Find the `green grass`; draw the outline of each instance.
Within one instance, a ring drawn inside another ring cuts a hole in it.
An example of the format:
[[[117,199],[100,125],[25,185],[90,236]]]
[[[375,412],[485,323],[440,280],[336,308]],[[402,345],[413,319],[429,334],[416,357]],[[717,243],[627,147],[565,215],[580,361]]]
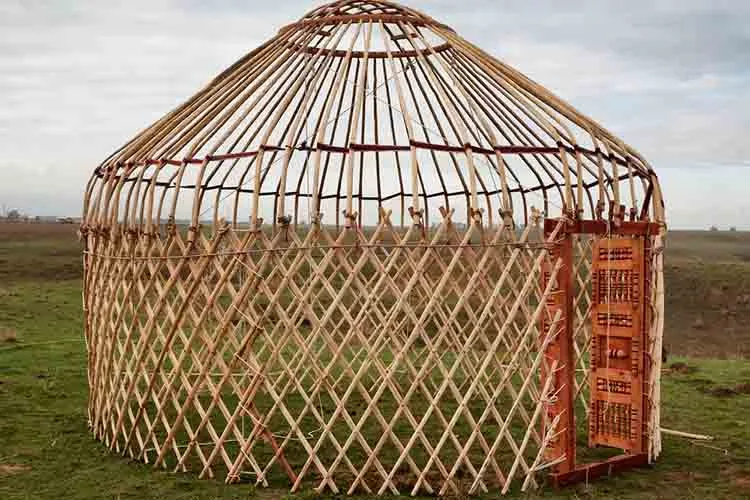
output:
[[[85,347],[81,341],[80,294],[78,281],[61,281],[47,284],[19,283],[14,285],[0,303],[0,316],[19,333],[17,341],[0,347],[0,464],[21,466],[16,472],[0,474],[0,498],[279,498],[287,495],[283,489],[256,490],[248,484],[227,486],[217,481],[196,479],[195,475],[166,473],[112,453],[89,433],[85,416],[86,400]],[[750,395],[718,397],[714,388],[734,386],[737,382],[750,380],[750,363],[744,361],[688,360],[684,361],[698,369],[692,373],[670,372],[663,377],[664,403],[663,423],[665,427],[714,435],[717,439],[705,447],[680,438],[665,436],[663,456],[653,468],[629,472],[621,476],[556,492],[548,489],[532,494],[550,498],[746,498],[750,476],[750,434],[746,417],[750,412]]]
[[[78,266],[79,248],[69,233],[65,238],[0,238],[0,326],[17,332],[15,341],[0,342],[0,499],[43,498],[162,498],[166,499],[221,498],[286,498],[282,480],[269,489],[256,489],[248,484],[227,486],[216,480],[198,480],[195,474],[171,474],[122,457],[94,439],[87,426],[86,354],[82,339],[80,281],[65,272]],[[750,430],[746,416],[750,413],[750,396],[736,384],[750,381],[750,362],[739,359],[723,360],[676,358],[669,361],[686,363],[692,369],[670,370],[663,375],[663,425],[671,429],[714,435],[715,441],[695,443],[682,438],[664,436],[663,455],[654,467],[631,471],[620,476],[557,491],[548,488],[526,495],[515,493],[512,498],[747,498],[750,494]],[[695,273],[692,290],[703,290],[706,272],[742,290],[743,283],[735,280],[743,275],[716,262],[689,267],[686,260],[678,263]],[[672,298],[679,313],[697,309],[702,302],[686,289],[674,290]],[[294,498],[314,497],[308,491]],[[724,357],[738,358],[724,349]],[[736,259],[731,265],[743,265]],[[715,349],[724,345],[722,338]]]

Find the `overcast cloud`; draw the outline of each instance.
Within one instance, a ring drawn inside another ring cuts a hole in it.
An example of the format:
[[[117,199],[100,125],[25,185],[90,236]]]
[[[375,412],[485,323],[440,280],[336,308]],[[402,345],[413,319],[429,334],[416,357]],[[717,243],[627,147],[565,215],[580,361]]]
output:
[[[496,1],[412,0],[404,2],[453,27],[458,33],[552,90],[641,151],[655,168],[663,184],[671,227],[706,227],[712,223],[750,229],[750,1],[645,0],[613,1]],[[78,214],[84,184],[94,167],[113,150],[196,91],[213,76],[320,2],[303,1],[199,0],[131,0],[124,2],[93,0],[0,0],[0,202],[34,214]]]

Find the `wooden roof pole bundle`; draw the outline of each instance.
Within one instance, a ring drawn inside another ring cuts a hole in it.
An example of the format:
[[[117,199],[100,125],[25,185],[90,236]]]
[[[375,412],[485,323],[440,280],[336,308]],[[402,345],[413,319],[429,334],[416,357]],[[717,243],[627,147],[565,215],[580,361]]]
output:
[[[517,480],[524,489],[537,485],[538,473],[572,461],[558,446],[571,421],[555,411],[562,395],[589,409],[593,304],[598,300],[589,287],[597,245],[605,237],[643,239],[645,346],[645,439],[649,461],[659,456],[659,352],[664,319],[663,248],[665,213],[657,175],[638,152],[538,84],[464,40],[449,27],[413,9],[384,0],[338,0],[315,9],[220,74],[202,90],[112,154],[95,171],[86,188],[81,231],[85,247],[84,308],[90,394],[88,414],[93,433],[110,448],[159,466],[237,482],[252,476],[260,485],[283,476],[292,490],[309,487],[336,492],[459,494],[509,490]],[[551,355],[561,342],[571,342],[571,363]],[[570,309],[554,308],[564,293]],[[571,387],[559,386],[573,370]]]

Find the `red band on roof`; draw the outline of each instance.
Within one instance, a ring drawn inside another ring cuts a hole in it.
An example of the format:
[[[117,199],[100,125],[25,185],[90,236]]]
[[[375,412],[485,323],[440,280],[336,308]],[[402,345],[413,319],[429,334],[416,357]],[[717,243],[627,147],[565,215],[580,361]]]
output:
[[[341,153],[346,154],[349,152],[349,149],[345,147],[331,145],[322,143],[318,143],[316,147],[322,151]]]
[[[404,145],[396,145],[374,144],[359,144],[351,143],[349,148],[353,151],[373,151],[378,152],[401,151],[409,151],[411,147]]]

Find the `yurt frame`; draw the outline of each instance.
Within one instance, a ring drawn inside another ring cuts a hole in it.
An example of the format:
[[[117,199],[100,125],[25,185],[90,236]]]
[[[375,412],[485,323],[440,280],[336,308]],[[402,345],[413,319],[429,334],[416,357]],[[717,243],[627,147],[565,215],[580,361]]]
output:
[[[84,318],[88,355],[89,421],[95,436],[113,449],[157,466],[239,481],[350,493],[473,494],[537,486],[543,472],[559,485],[654,461],[660,452],[659,382],[663,323],[663,270],[664,208],[656,174],[636,151],[536,83],[460,38],[452,29],[415,10],[381,0],[341,0],[315,9],[219,75],[194,97],[139,134],[99,166],[87,186],[81,232],[84,245]],[[605,457],[577,445],[584,433],[590,446],[623,450]]]

